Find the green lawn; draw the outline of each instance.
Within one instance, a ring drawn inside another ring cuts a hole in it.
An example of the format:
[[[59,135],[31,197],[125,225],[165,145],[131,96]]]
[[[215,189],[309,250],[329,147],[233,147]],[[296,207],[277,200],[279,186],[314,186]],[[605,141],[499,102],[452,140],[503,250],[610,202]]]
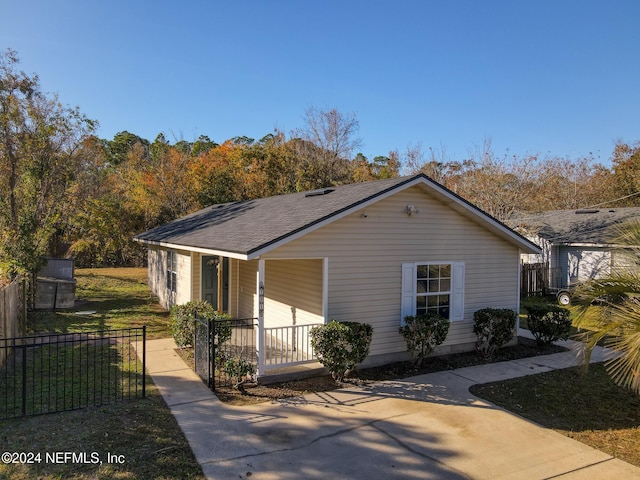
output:
[[[146,398],[58,413],[0,421],[0,452],[32,452],[40,454],[40,461],[29,464],[0,464],[0,479],[24,480],[36,478],[45,480],[70,479],[86,480],[119,478],[126,479],[204,479],[203,474],[182,432],[151,379],[147,376],[147,389]],[[28,321],[29,333],[56,332],[76,332],[147,326],[147,338],[158,338],[170,336],[169,315],[161,308],[150,294],[146,283],[146,269],[134,268],[118,269],[80,269],[76,271],[78,305],[69,311],[35,312]],[[72,347],[63,347],[51,361],[45,347],[39,347],[40,354],[29,358],[29,368],[39,368],[44,362],[65,363],[67,356],[77,354]],[[111,354],[107,355],[109,367],[104,372],[109,380],[113,375],[126,374],[126,369],[138,363],[122,357],[125,350],[118,350],[118,360]],[[38,395],[37,404],[57,399],[50,392],[53,385],[60,381],[68,382],[69,378],[51,380],[47,376],[45,388],[36,388]],[[83,455],[87,462],[65,461],[55,463],[46,457],[56,452]],[[97,357],[84,356],[84,362],[103,363],[101,351],[111,351],[115,346],[93,345]],[[105,398],[120,391],[97,391]],[[84,315],[76,313],[93,310],[97,313]],[[110,462],[108,455],[125,463]],[[57,400],[59,404],[69,401],[69,397]],[[96,368],[91,364],[89,369],[94,375]],[[92,376],[86,382],[98,381]],[[74,401],[82,401],[78,393]]]
[[[640,397],[614,384],[602,364],[591,364],[587,370],[582,367],[571,368],[499,382],[475,386],[470,389],[473,394],[544,426],[550,428],[611,455],[640,467]]]
[[[613,382],[602,364],[595,364],[586,369],[582,367],[567,369],[490,384],[472,387],[472,392],[477,395],[522,416],[614,456],[640,467],[640,397],[618,386]],[[538,305],[555,302],[539,297],[531,297],[522,301],[523,310],[520,316],[520,327],[526,328],[526,304]],[[585,331],[572,327],[571,336],[574,337]],[[591,315],[601,307],[594,305],[588,308]],[[576,315],[576,308],[571,306],[572,316]]]
[[[70,479],[86,480],[119,478],[124,479],[163,479],[167,480],[204,479],[202,471],[178,425],[155,386],[151,385],[148,389],[146,398],[107,406],[88,408],[59,414],[43,415],[0,422],[0,452],[36,452],[41,454],[41,463],[7,465],[0,463],[0,479],[23,480],[37,479],[47,480]],[[54,463],[46,461],[46,454],[56,452],[87,453],[88,459],[95,452],[103,464],[81,463]],[[108,454],[124,460],[124,463],[106,463]]]
[[[169,325],[169,314],[159,306],[156,299],[151,295],[147,283],[147,270],[143,268],[105,268],[103,269],[77,269],[75,273],[77,281],[76,298],[76,306],[68,310],[46,311],[35,311],[30,317],[28,323],[28,332],[56,332],[61,333],[108,329],[115,329],[147,326],[147,335],[148,339],[167,337],[171,335]],[[93,311],[97,313],[84,314]]]

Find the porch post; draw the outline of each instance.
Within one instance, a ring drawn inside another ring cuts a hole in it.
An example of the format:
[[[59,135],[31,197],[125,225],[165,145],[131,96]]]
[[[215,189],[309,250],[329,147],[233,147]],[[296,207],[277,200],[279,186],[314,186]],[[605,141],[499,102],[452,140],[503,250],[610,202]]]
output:
[[[253,308],[258,314],[258,328],[256,333],[257,357],[257,375],[259,376],[264,373],[265,360],[266,360],[264,329],[264,289],[265,267],[265,260],[261,258],[258,261],[258,266],[256,284],[256,293],[257,305]]]
[[[517,301],[516,312],[520,312],[520,301],[522,293],[522,252],[519,248],[518,252],[518,256],[517,281]],[[518,314],[516,317],[517,321],[516,322],[516,329],[515,334],[517,338],[518,332],[519,327],[520,329],[520,317]]]
[[[328,323],[328,299],[329,291],[328,287],[329,281],[329,257],[323,257],[323,264],[322,273],[323,277],[322,282],[322,314],[324,319],[324,323]]]

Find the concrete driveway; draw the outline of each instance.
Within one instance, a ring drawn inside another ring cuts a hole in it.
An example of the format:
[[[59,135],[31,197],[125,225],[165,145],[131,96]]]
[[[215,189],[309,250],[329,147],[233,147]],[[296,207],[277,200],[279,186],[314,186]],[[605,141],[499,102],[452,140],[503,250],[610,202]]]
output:
[[[566,367],[577,362],[572,352],[419,376],[397,381],[381,382],[366,388],[349,388],[270,403],[244,407],[227,406],[218,400],[174,351],[173,339],[148,341],[147,350],[147,368],[185,434],[193,451],[208,479],[248,478],[257,479],[397,479],[640,479],[640,469],[557,433],[530,422],[471,395],[468,390],[471,385]]]

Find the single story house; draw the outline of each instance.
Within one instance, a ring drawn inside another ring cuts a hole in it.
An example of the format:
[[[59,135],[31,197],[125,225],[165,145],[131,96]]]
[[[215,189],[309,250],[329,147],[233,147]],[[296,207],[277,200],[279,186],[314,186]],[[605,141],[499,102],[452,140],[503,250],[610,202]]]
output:
[[[523,263],[547,265],[552,273],[548,283],[552,289],[565,289],[592,279],[601,278],[610,274],[613,268],[629,265],[624,252],[615,241],[619,234],[617,227],[627,222],[640,220],[640,208],[636,207],[617,208],[566,210],[550,211],[519,215],[506,223],[541,247],[542,253],[533,255],[529,254],[523,255]]]
[[[281,344],[306,337],[310,326],[334,320],[367,323],[375,328],[369,357],[363,365],[376,365],[408,358],[405,341],[397,330],[405,316],[430,311],[439,312],[452,322],[447,339],[436,353],[442,354],[474,349],[476,340],[473,330],[473,312],[486,307],[519,309],[520,255],[541,253],[535,244],[423,174],[327,188],[313,191],[214,205],[134,237],[148,246],[149,285],[165,307],[202,299],[238,318],[257,317],[256,343],[259,375],[290,362],[272,365],[265,350],[275,335]]]

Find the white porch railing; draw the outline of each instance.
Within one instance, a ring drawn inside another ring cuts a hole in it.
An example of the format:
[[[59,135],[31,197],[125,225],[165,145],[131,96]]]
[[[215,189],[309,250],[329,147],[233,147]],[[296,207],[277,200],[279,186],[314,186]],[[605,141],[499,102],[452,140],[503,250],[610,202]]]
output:
[[[264,328],[264,343],[265,347],[264,358],[264,370],[279,368],[305,363],[314,362],[315,356],[311,345],[309,331],[315,326],[321,324],[310,324],[306,325],[297,325],[278,327]]]

